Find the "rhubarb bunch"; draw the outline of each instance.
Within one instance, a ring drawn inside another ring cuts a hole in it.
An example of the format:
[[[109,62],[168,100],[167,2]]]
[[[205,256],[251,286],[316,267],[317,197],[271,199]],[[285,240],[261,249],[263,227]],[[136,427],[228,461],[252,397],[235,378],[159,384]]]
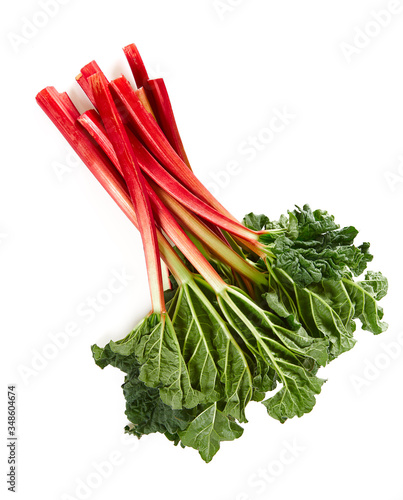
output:
[[[123,48],[138,88],[122,76],[109,82],[95,61],[84,66],[76,79],[94,107],[80,114],[66,93],[59,93],[51,86],[37,94],[37,102],[104,188],[140,232],[147,266],[152,309],[123,340],[110,341],[105,347],[92,346],[93,359],[102,369],[111,364],[125,373],[123,392],[126,402],[127,432],[136,436],[159,432],[175,443],[195,448],[206,462],[210,461],[224,441],[234,440],[242,435],[248,402],[261,401],[270,416],[282,422],[311,411],[325,381],[318,376],[318,370],[355,345],[354,333],[357,318],[364,329],[378,335],[388,327],[382,320],[383,312],[377,302],[387,294],[387,280],[381,273],[369,271],[360,279],[372,257],[368,243],[354,245],[358,231],[353,227],[340,228],[326,211],[297,207],[276,221],[264,215],[248,214],[241,223],[230,214],[199,180],[192,170],[180,136],[166,87],[162,79],[150,80],[136,45]],[[162,274],[169,273],[170,287],[164,291]]]

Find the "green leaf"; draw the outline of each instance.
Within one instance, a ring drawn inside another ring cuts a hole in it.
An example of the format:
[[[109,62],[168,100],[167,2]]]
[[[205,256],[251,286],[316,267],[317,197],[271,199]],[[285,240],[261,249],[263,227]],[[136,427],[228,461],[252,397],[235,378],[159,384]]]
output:
[[[335,302],[329,301],[329,297],[325,292],[323,287],[332,282],[323,282],[314,286],[303,288],[299,287],[285,271],[276,268],[272,272],[277,281],[272,281],[272,286],[281,291],[282,296],[285,296],[288,302],[287,309],[290,310],[290,303],[292,303],[292,310],[297,312],[297,319],[305,329],[310,337],[315,338],[324,338],[328,340],[329,344],[329,359],[332,360],[353,347],[356,342],[353,337],[353,329],[351,325],[352,313],[350,301],[349,297],[342,294],[338,300],[335,308]]]
[[[125,432],[140,438],[144,435],[155,433],[162,433],[170,440],[177,444],[181,441],[182,446],[190,446],[198,450],[205,461],[210,461],[219,448],[220,442],[237,438],[242,434],[243,429],[222,412],[217,409],[217,403],[207,407],[200,405],[191,409],[175,410],[161,400],[159,390],[145,385],[138,377],[140,367],[134,354],[126,355],[113,352],[108,344],[103,350],[94,345],[92,349],[97,363],[104,368],[108,363],[127,372],[123,386],[123,391],[126,402],[126,414],[131,424],[125,427]]]
[[[283,232],[261,235],[260,240],[267,245],[267,249],[277,257],[271,266],[284,270],[300,287],[306,287],[313,283],[318,283],[324,279],[330,279],[339,280],[352,274],[359,277],[373,257],[369,252],[369,244],[365,243],[358,247],[353,244],[358,232],[355,228],[351,226],[340,229],[334,221],[334,217],[321,210],[312,211],[306,204],[301,210],[298,206],[293,212],[289,212],[288,217],[282,216],[279,221],[265,225],[266,229],[275,228],[284,228]]]
[[[270,250],[276,255],[275,266],[284,270],[302,287],[319,282],[323,279],[340,279],[345,276],[350,272],[357,276],[364,271],[369,261],[372,260],[372,255],[368,253],[369,245],[363,245],[357,248],[350,243],[349,245],[338,245],[340,235],[343,231],[355,228],[344,228],[343,230],[337,231],[331,237],[328,235],[312,242],[301,242],[297,240],[293,241],[283,236],[276,239]]]
[[[198,413],[199,407],[191,409],[174,410],[161,400],[159,390],[155,388],[148,387],[138,378],[140,366],[134,354],[127,355],[113,352],[108,343],[103,350],[95,345],[92,348],[93,355],[97,365],[104,369],[108,364],[118,368],[126,373],[125,382],[122,387],[126,403],[126,414],[131,424],[125,428],[126,432],[134,435],[139,438],[143,435],[158,432],[165,434],[175,441],[179,442],[178,430],[184,430],[195,417]]]
[[[259,231],[265,229],[266,229],[266,224],[269,224],[270,222],[269,218],[265,215],[263,214],[259,214],[259,215],[252,213],[248,213],[244,218],[242,222],[242,224],[248,228],[253,230],[255,231]]]
[[[209,299],[205,296],[206,283],[203,292],[195,281],[191,281],[181,287],[175,309],[172,313],[172,322],[177,334],[183,358],[186,363],[192,386],[205,395],[206,402],[214,402],[225,396],[226,403],[225,412],[242,421],[246,421],[245,408],[252,395],[252,377],[247,360],[241,348],[237,343],[230,332],[226,323],[217,312]],[[213,293],[210,289],[209,296]]]
[[[388,291],[388,281],[386,277],[385,277],[379,272],[368,271],[365,277],[364,281],[359,282],[360,286],[366,290],[376,301],[378,301],[385,297]]]
[[[174,409],[179,409],[183,407],[192,408],[206,399],[204,395],[192,387],[186,365],[183,359],[178,340],[170,319],[167,315],[161,316],[156,314],[152,314],[147,317],[125,338],[117,342],[111,341],[108,346],[111,352],[124,356],[135,355],[140,368],[139,377],[148,387],[159,388],[160,395],[163,402],[169,405]]]
[[[103,369],[107,366],[110,365],[120,369],[125,373],[131,373],[134,369],[138,373],[140,367],[134,355],[122,355],[111,350],[110,344],[107,344],[103,349],[94,344],[91,348],[93,356],[95,362],[99,367]]]
[[[177,410],[173,409],[162,401],[158,389],[147,387],[144,383],[140,381],[134,369],[132,372],[125,377],[125,382],[122,387],[126,402],[126,415],[131,424],[125,431],[140,438],[143,435],[157,432],[174,437],[176,441],[179,441],[178,431],[185,429],[197,414],[197,408]]]
[[[377,303],[378,298],[384,296],[387,292],[387,280],[379,273],[368,273],[364,281],[356,282],[347,279],[343,279],[343,283],[355,308],[354,318],[359,318],[362,324],[362,328],[375,334],[379,334],[385,331],[388,327],[387,323],[380,321],[383,317],[383,309]]]
[[[281,215],[279,221],[271,221],[267,216],[262,214],[258,215],[251,213],[244,217],[242,224],[255,231],[260,231],[264,230],[269,231],[265,234],[261,235],[260,239],[262,243],[268,244],[272,243],[280,235],[284,235],[289,238],[296,239],[298,235],[298,222],[293,213],[289,213],[289,216]]]
[[[240,426],[230,419],[217,409],[217,404],[215,403],[208,407],[193,420],[185,431],[179,432],[179,435],[183,444],[198,450],[201,456],[206,463],[210,462],[219,449],[221,441],[231,441],[238,438],[242,435],[243,430]]]
[[[283,423],[289,418],[296,416],[300,417],[312,410],[316,402],[315,395],[321,393],[321,388],[325,380],[314,377],[309,377],[306,371],[301,367],[296,366],[294,363],[286,363],[282,362],[280,366],[282,373],[283,386],[280,391],[270,398],[262,402],[267,409],[269,415]]]
[[[314,359],[310,355],[319,352],[320,360],[326,356],[326,344],[321,340],[303,338],[307,345],[303,345],[301,335],[288,329],[283,325],[276,321],[241,292],[233,288],[229,288],[219,296],[219,303],[228,321],[242,339],[256,361],[257,376],[254,380],[255,384],[260,382],[261,386],[256,387],[259,394],[268,390],[273,381],[267,375],[270,371],[274,371],[278,380],[283,384],[282,389],[274,396],[264,403],[270,415],[282,422],[295,416],[301,416],[311,410],[315,403],[315,395],[320,393],[321,387],[324,381],[316,377],[317,365]],[[311,346],[317,342],[316,351]]]
[[[285,317],[285,321],[281,321],[278,317],[270,313],[266,313],[267,319],[270,324],[270,326],[277,336],[288,349],[294,353],[309,357],[316,361],[317,365],[324,366],[328,363],[328,341],[325,339],[310,337],[301,324],[297,322],[293,315]]]
[[[203,292],[195,281],[191,280],[177,289],[175,296],[171,298],[169,312],[170,316],[163,319],[156,315],[149,316],[131,333],[123,340],[116,342],[111,341],[103,351],[95,346],[93,351],[99,366],[111,364],[111,357],[118,354],[124,357],[135,354],[139,369],[139,379],[151,388],[158,388],[163,402],[174,409],[191,408],[197,405],[211,403],[225,398],[225,413],[232,416],[242,422],[246,421],[245,408],[253,394],[253,383],[251,369],[245,354],[229,330],[228,326],[212,304],[213,291],[205,283]]]
[[[383,309],[375,302],[386,296],[388,285],[386,278],[380,273],[368,271],[364,281],[355,282],[347,277],[340,281],[325,280],[320,284],[314,285],[313,290],[316,294],[321,295],[333,310],[338,314],[348,331],[354,332],[356,327],[354,319],[359,318],[363,325],[363,330],[368,330],[375,334],[381,333],[387,329],[387,324],[381,321],[383,314]]]
[[[302,210],[297,205],[295,210],[292,213],[297,220],[298,226],[298,239],[305,241],[310,240],[329,231],[337,230],[339,227],[334,221],[334,217],[326,212],[328,211],[318,210],[312,211],[308,205],[304,205]]]
[[[356,325],[354,319],[355,308],[347,291],[342,281],[324,280],[320,283],[309,286],[308,293],[313,293],[327,303],[332,310],[337,314],[344,326],[346,331],[352,335],[356,328]],[[345,347],[348,347],[349,343],[348,341]]]

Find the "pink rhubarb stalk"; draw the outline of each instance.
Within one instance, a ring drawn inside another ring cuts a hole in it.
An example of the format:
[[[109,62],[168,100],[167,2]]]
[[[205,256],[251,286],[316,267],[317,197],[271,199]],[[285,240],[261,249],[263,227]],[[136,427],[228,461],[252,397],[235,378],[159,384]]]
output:
[[[96,104],[108,135],[111,141],[123,172],[136,214],[145,253],[153,311],[157,313],[165,313],[165,307],[159,250],[152,211],[141,172],[122,121],[109,90],[108,82],[102,72],[97,72],[88,78]]]
[[[173,176],[177,178],[196,196],[226,217],[239,224],[236,220],[213,196],[208,190],[199,180],[176,153],[164,135],[162,131],[156,122],[153,114],[145,108],[137,91],[134,91],[127,79],[123,75],[120,79],[116,79],[111,85],[120,100],[125,106],[131,122],[139,136],[148,149]],[[257,254],[261,259],[265,257],[263,247],[258,243],[247,238],[237,237],[238,242],[246,248]],[[99,67],[95,61],[93,61],[82,68],[82,75],[87,79],[96,72]],[[215,233],[225,240],[218,230],[214,229]],[[126,90],[127,101],[122,100]],[[165,158],[168,163],[163,163]],[[135,110],[139,113],[137,117]],[[89,93],[89,97],[91,100],[91,94]],[[252,230],[249,235],[253,235]],[[252,240],[256,239],[251,236]],[[156,145],[156,149],[152,148]]]
[[[144,63],[138,50],[135,44],[130,44],[123,49],[135,80],[138,88],[144,88],[153,109],[157,121],[172,147],[188,167],[191,168],[179,132],[168,93],[164,82],[162,78],[154,79],[149,79]]]
[[[39,105],[90,171],[137,229],[139,229],[137,218],[127,187],[123,178],[99,147],[94,142],[77,120],[79,113],[66,93],[58,93],[54,87],[46,87],[35,96]],[[161,232],[157,229],[157,234],[160,251],[164,260],[177,277],[184,275],[188,272],[184,265],[180,266],[180,260]],[[178,269],[182,270],[178,276]]]
[[[177,154],[188,167],[191,168],[178,128],[164,80],[161,78],[148,80],[146,90],[150,102],[151,102],[157,121],[169,142]]]
[[[123,49],[136,83],[137,88],[144,87],[149,79],[148,74],[141,56],[135,44],[133,43],[123,48]]]
[[[138,163],[141,169],[156,183],[178,201],[199,216],[236,236],[243,238],[253,243],[257,243],[258,235],[246,228],[241,224],[226,217],[208,205],[198,198],[167,172],[130,131],[127,131],[134,152]],[[102,122],[96,112],[90,110],[79,117],[80,122],[94,138],[119,170],[119,162],[103,126]]]
[[[127,113],[129,123],[151,154],[175,177],[188,189],[205,202],[227,217],[234,219],[232,215],[220,204],[180,158],[170,144],[162,131],[152,116],[145,109],[135,92],[126,78],[123,76],[112,81],[111,86],[117,97],[124,106]]]
[[[98,72],[101,71],[99,65],[95,61],[91,61],[91,62],[84,66],[79,74],[76,78],[77,83],[78,83],[93,105],[95,108],[96,106],[95,100],[90,86],[88,80],[89,76]]]

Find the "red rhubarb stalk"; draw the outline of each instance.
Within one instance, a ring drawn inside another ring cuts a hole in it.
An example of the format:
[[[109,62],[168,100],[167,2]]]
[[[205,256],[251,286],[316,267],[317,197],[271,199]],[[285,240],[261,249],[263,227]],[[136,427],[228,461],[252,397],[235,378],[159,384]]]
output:
[[[117,170],[95,143],[77,120],[79,113],[69,98],[66,93],[58,93],[54,87],[46,87],[35,97],[39,105],[90,171],[137,229],[139,229],[136,214],[124,180]],[[157,234],[160,251],[163,258],[173,273],[178,277],[178,268],[183,275],[188,272],[184,265],[180,266],[180,260],[158,228]]]
[[[127,192],[127,188],[124,180],[105,154],[95,143],[77,120],[80,114],[73,104],[69,106],[64,94],[59,94],[54,87],[47,87],[37,94],[36,99],[39,105],[55,125],[65,138],[76,153],[101,184],[108,192],[133,223],[137,226],[137,219],[133,215],[133,209]]]
[[[152,304],[152,310],[157,313],[165,313],[165,307],[161,269],[157,238],[152,211],[145,187],[143,178],[121,118],[109,90],[108,82],[102,72],[98,72],[88,78],[95,101],[109,138],[113,146],[123,172],[126,183],[134,206],[143,243],[147,267]]]
[[[89,84],[87,79],[84,77],[82,73],[80,73],[76,76],[76,80],[94,107],[96,106],[95,101]]]
[[[177,202],[162,189],[158,188],[158,195],[160,198],[183,223],[187,229],[197,235],[213,253],[218,252],[229,265],[243,275],[249,278],[253,278],[258,283],[266,281],[262,274],[255,269],[229,247],[213,232],[206,226],[195,216],[190,213]],[[90,110],[81,115],[79,120],[106,153],[118,170],[122,170],[112,145],[104,130],[102,122],[98,114],[94,110]],[[146,183],[149,196],[152,197],[151,187]],[[141,169],[142,167],[141,156],[136,156]]]
[[[134,135],[128,131],[128,136],[138,163],[141,169],[155,182],[178,201],[201,217],[227,231],[234,235],[249,241],[256,244],[258,239],[258,234],[251,231],[239,223],[226,217],[205,203],[188,190],[162,167],[158,162],[146,149]],[[83,114],[79,119],[80,122],[94,138],[119,170],[119,162],[103,126],[102,122],[96,112],[92,110]]]
[[[129,123],[133,126],[135,132],[153,156],[175,177],[187,188],[206,203],[210,205],[228,218],[234,219],[232,215],[221,205],[205,187],[175,152],[162,131],[152,116],[145,109],[135,92],[126,78],[123,76],[112,81],[111,86],[115,93],[126,109]]]
[[[205,279],[216,292],[220,294],[227,286],[227,285],[187,235],[170,211],[166,207],[150,187],[147,189],[151,203],[152,203],[155,221],[159,226]]]
[[[197,239],[203,243],[212,253],[218,256],[235,271],[257,284],[267,285],[267,280],[263,273],[262,273],[246,260],[229,247],[208,227],[194,215],[187,210],[177,201],[173,197],[158,186],[153,183],[150,185],[161,201],[172,214],[179,220],[181,224],[186,230],[195,235]]]
[[[123,50],[127,59],[136,83],[137,88],[144,87],[149,79],[148,74],[140,54],[135,44],[133,43],[123,48]]]
[[[155,117],[154,111],[152,107],[145,91],[143,87],[135,91],[138,96],[139,99],[147,111]]]
[[[106,154],[111,161],[123,176],[123,171],[119,162],[117,155],[113,146],[109,138],[106,133],[102,120],[98,112],[94,110],[88,110],[81,115],[78,120]]]
[[[191,168],[178,128],[173,111],[170,99],[163,79],[161,78],[148,80],[147,85],[145,88],[155,114],[157,121],[165,135],[171,146],[186,165]]]
[[[87,81],[89,77],[97,73],[102,73],[101,69],[95,60],[92,61],[81,68],[81,73],[85,79],[86,77]],[[104,75],[105,80],[107,81],[106,77]]]
[[[95,101],[88,79],[91,75],[101,71],[99,66],[96,61],[92,61],[84,66],[81,71],[76,78],[77,83],[78,83],[93,105],[95,108],[96,106]]]
[[[132,145],[142,169],[148,175],[162,188],[182,204],[195,213],[204,219],[237,236],[253,243],[257,243],[259,235],[244,226],[238,222],[231,219],[222,214],[200,199],[187,189],[175,178],[166,171],[133,134],[129,134]]]
[[[139,96],[124,76],[119,79],[115,80],[115,91],[119,96],[118,86],[120,83],[120,93],[125,87],[130,101],[125,103],[122,99],[125,93],[121,93],[120,100],[125,106],[140,137],[148,148],[172,174],[180,180],[189,190],[216,210],[235,222],[237,222],[235,218],[221,205],[205,187],[175,152],[167,140],[160,128],[157,124],[153,115],[143,105]],[[265,254],[260,247],[253,242],[252,243],[246,239],[238,237],[239,243],[263,258]],[[93,61],[82,68],[82,74],[88,79],[99,67],[95,61]],[[136,114],[133,109],[133,105],[140,115],[136,121]],[[153,150],[153,145],[157,145],[157,151]],[[164,157],[168,161],[164,165]]]
[[[123,76],[114,80],[110,84],[117,97],[124,106],[127,112],[129,122],[150,153],[175,177],[190,191],[203,201],[229,219],[237,222],[235,218],[221,205],[204,185],[199,180],[176,153],[167,140],[164,134],[152,116],[145,110],[130,84],[126,78]],[[248,248],[262,258],[265,258],[263,247],[255,241],[250,241],[255,238],[252,236],[249,238],[237,237],[239,243]],[[253,231],[249,231],[251,235],[257,235]]]
[[[123,49],[138,88],[144,88],[152,107],[157,121],[172,147],[188,167],[191,168],[182,142],[174,115],[170,99],[164,82],[162,78],[154,79],[149,79],[144,63],[138,50],[135,44],[130,44]]]
[[[121,168],[111,142],[107,136],[101,119],[98,113],[94,110],[90,110],[85,112],[79,117],[79,121],[97,142],[123,176]],[[219,228],[213,224],[207,223],[208,227],[228,246],[230,246],[226,239]],[[129,129],[128,132],[129,138],[133,138],[133,135]],[[163,173],[166,173],[165,169]],[[152,157],[154,161],[156,160]],[[140,166],[142,168],[141,163]]]

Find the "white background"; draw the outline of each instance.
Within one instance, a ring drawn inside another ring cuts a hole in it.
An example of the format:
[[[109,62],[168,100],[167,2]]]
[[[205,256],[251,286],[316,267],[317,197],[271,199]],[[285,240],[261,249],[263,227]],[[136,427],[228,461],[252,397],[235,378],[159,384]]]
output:
[[[2,494],[6,491],[6,393],[8,383],[18,384],[18,496],[22,499],[157,499],[161,498],[230,500],[354,498],[402,500],[402,379],[403,373],[401,227],[403,183],[403,2],[374,0],[303,1],[297,0],[223,0],[221,13],[213,0],[64,1],[52,18],[46,19],[39,1],[1,2],[2,36],[2,155],[0,187],[1,378]],[[379,337],[358,330],[356,347],[321,372],[328,380],[312,413],[281,425],[269,417],[260,403],[249,404],[244,435],[237,441],[224,444],[209,466],[203,463],[195,450],[176,448],[161,435],[122,441],[125,418],[121,385],[124,375],[112,368],[101,371],[91,359],[90,344],[121,338],[150,308],[140,237],[88,172],[69,155],[69,148],[34,101],[36,93],[49,84],[70,92],[82,111],[87,105],[73,79],[83,65],[95,58],[110,78],[129,73],[121,48],[132,41],[139,46],[152,77],[165,77],[187,152],[196,172],[238,218],[253,210],[275,218],[298,203],[329,210],[341,224],[359,227],[361,241],[371,241],[375,258],[370,268],[384,272],[390,280],[389,296],[382,301],[390,329]],[[242,144],[268,126],[275,113],[285,109],[295,118],[256,153],[245,154]],[[132,277],[104,308],[90,316],[87,297],[106,296],[111,278],[123,270]],[[74,323],[78,330],[61,349],[50,338]],[[399,10],[379,25],[373,13],[389,7]],[[97,464],[107,461],[113,468],[105,479],[96,474]],[[43,22],[25,41],[15,37],[27,35],[27,21]],[[222,174],[229,162],[238,166],[233,174]],[[297,447],[293,456],[286,447]]]

